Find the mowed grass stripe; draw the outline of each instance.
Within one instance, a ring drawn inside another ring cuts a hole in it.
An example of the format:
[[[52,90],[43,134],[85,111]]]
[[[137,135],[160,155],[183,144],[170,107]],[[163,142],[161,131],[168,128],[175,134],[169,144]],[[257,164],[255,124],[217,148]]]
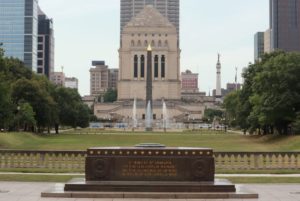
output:
[[[118,133],[114,132],[113,134],[103,134],[91,135],[85,134],[79,135],[75,134],[43,135],[37,135],[29,133],[0,133],[0,149],[14,149],[37,150],[85,150],[90,147],[105,146],[133,146],[140,143],[159,143],[174,147],[207,147],[212,148],[216,151],[239,151],[237,152],[247,151],[300,151],[300,136],[284,136],[286,137],[266,136],[261,137],[255,136],[245,136],[237,134],[208,134],[187,132],[179,133],[138,133]]]

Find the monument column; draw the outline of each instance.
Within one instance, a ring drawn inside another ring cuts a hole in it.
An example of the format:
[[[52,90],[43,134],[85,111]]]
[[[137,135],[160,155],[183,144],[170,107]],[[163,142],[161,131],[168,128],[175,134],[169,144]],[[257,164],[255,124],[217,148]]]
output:
[[[216,67],[217,71],[216,82],[216,98],[220,98],[222,97],[221,86],[221,67],[220,58],[220,54],[218,54],[218,61]]]
[[[146,131],[152,131],[152,123],[153,115],[152,117],[153,111],[153,103],[152,98],[153,100],[152,93],[152,49],[150,43],[147,50],[147,68],[146,87]]]

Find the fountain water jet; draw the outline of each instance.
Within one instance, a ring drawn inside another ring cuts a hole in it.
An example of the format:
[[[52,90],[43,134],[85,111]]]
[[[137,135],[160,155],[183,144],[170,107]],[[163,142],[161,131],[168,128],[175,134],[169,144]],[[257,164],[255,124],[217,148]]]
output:
[[[132,122],[133,120],[132,128],[134,131],[135,127],[136,129],[138,124],[137,115],[137,111],[136,113],[137,109],[137,101],[135,97],[133,105],[133,109]]]
[[[153,123],[152,125],[153,119],[152,114],[151,101],[149,101],[147,105],[145,123],[146,127],[146,131],[152,131],[153,129]]]
[[[164,100],[163,101],[163,109],[162,107],[163,113],[163,128],[166,133],[166,129],[169,128],[169,117],[166,104]]]

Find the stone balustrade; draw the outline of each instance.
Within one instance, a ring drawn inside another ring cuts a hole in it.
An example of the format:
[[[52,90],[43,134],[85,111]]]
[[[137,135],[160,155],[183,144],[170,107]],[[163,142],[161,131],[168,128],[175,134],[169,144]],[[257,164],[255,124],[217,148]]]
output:
[[[86,151],[34,151],[12,150],[0,150],[0,169],[30,168],[48,171],[47,170],[55,171],[78,172],[84,172],[85,163]]]
[[[289,170],[300,170],[300,152],[215,152],[214,155],[217,169],[222,170],[280,170],[284,169]]]
[[[29,168],[47,172],[47,171],[56,172],[84,172],[85,164],[86,151],[36,151],[14,150],[0,150],[0,169],[22,169]],[[215,162],[217,170],[300,170],[300,152],[214,152]]]

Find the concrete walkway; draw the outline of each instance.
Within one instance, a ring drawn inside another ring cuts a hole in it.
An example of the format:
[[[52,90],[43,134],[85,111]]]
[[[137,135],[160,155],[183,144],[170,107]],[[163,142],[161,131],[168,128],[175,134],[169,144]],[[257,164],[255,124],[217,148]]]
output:
[[[85,199],[63,198],[41,198],[40,195],[42,191],[45,191],[55,186],[55,183],[43,183],[21,182],[0,182],[0,201],[133,201],[151,201],[148,199]],[[289,184],[285,185],[279,184],[269,185],[263,184],[265,185],[241,185],[246,189],[253,192],[259,193],[260,199],[252,199],[249,201],[300,201],[300,184],[292,185]],[[181,199],[173,200],[175,199],[158,199],[158,201],[188,201],[190,200]],[[200,200],[194,199],[190,201],[223,201],[222,199],[214,200]],[[235,199],[234,201],[247,201],[243,200]],[[233,201],[228,199],[226,201]]]

